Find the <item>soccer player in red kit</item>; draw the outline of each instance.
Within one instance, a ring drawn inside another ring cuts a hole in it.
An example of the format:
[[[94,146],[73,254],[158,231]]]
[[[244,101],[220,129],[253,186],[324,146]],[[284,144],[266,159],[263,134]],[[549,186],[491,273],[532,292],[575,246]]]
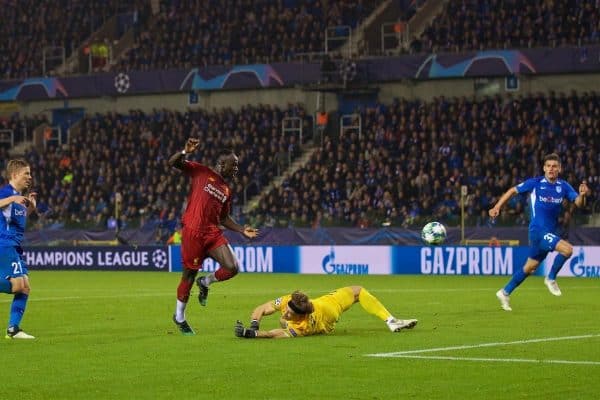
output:
[[[206,305],[209,287],[212,283],[230,279],[238,273],[239,268],[237,260],[230,245],[224,236],[220,226],[238,232],[251,239],[258,235],[258,229],[239,225],[230,217],[231,199],[231,191],[225,180],[234,178],[238,171],[238,157],[230,150],[220,151],[215,169],[185,159],[186,155],[195,151],[199,144],[199,139],[189,138],[186,142],[184,150],[173,155],[168,161],[169,165],[182,171],[191,178],[191,186],[187,201],[187,206],[182,219],[182,239],[181,248],[183,267],[182,277],[177,290],[177,302],[175,314],[173,318],[180,331],[186,335],[195,335],[194,331],[186,321],[185,310],[193,284],[205,258],[210,256],[221,265],[215,272],[200,278],[196,282],[199,288],[199,300],[201,305]]]

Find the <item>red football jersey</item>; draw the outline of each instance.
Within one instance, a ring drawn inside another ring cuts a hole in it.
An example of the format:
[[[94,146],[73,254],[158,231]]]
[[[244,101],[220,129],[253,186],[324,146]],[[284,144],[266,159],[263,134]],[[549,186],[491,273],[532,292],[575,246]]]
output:
[[[231,191],[229,187],[222,177],[211,169],[199,163],[185,160],[183,170],[191,179],[191,186],[187,201],[187,206],[182,218],[182,222],[185,226],[195,230],[204,231],[212,231],[219,230],[218,226],[221,220],[228,216],[230,212],[231,200]]]

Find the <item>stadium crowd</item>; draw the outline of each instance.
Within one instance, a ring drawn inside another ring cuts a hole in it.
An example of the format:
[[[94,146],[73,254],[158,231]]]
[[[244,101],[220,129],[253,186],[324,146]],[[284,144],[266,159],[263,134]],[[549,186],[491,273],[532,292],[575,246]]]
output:
[[[247,106],[238,111],[227,109],[209,112],[197,110],[184,113],[162,110],[147,115],[136,110],[124,115],[113,113],[92,116],[82,120],[80,132],[72,134],[68,145],[40,151],[33,148],[25,154],[32,167],[35,189],[39,194],[38,208],[40,216],[37,221],[37,226],[117,228],[134,227],[163,228],[161,239],[170,234],[176,228],[185,206],[188,183],[185,176],[172,173],[167,164],[168,157],[182,149],[185,141],[190,136],[201,138],[200,148],[191,158],[212,166],[219,149],[229,147],[234,149],[240,160],[238,179],[232,186],[234,212],[239,213],[244,198],[256,195],[277,173],[278,168],[282,171],[301,151],[299,138],[293,134],[282,135],[281,120],[287,116],[301,117],[306,123],[305,136],[310,132],[310,122],[301,106],[291,105],[284,109],[268,106]],[[115,220],[115,208],[119,201],[120,221]]]
[[[215,65],[228,65],[293,61],[298,53],[324,52],[325,28],[345,25],[355,27],[372,12],[378,2],[373,0],[331,0],[324,2],[317,0],[282,0],[278,1],[266,0],[253,1],[237,0],[211,0],[203,2],[184,0],[163,0],[160,4],[160,11],[156,16],[153,23],[137,35],[133,46],[114,67],[118,71],[182,68]],[[331,32],[337,35],[346,35],[344,31]]]
[[[189,0],[160,0],[157,14],[152,18],[142,18],[134,31],[134,45],[113,65],[114,70],[122,71],[196,67],[201,66],[282,62],[297,60],[299,54],[324,52],[326,28],[348,26],[354,29],[372,13],[379,3],[374,0],[258,0],[207,0],[202,2]],[[420,37],[413,40],[411,47],[412,52],[434,52],[592,44],[600,42],[600,6],[597,0],[558,1],[540,0],[466,0],[459,2],[450,1]],[[0,78],[9,79],[42,76],[44,72],[42,51],[48,47],[63,46],[67,57],[109,18],[117,14],[136,11],[148,15],[150,7],[148,0],[119,0],[78,2],[73,0],[3,0],[0,9],[0,17],[4,23],[0,29]],[[398,0],[402,13],[412,17],[415,2],[410,0]],[[345,29],[331,30],[330,35],[346,36]],[[330,48],[341,45],[343,41],[330,42]]]
[[[281,134],[281,120],[287,116],[299,116],[304,124],[304,137],[310,137],[312,123],[301,106],[291,105],[285,109],[269,106],[247,106],[238,111],[231,110],[178,112],[162,110],[147,114],[136,110],[124,115],[113,113],[91,116],[82,121],[79,134],[72,134],[69,144],[41,151],[32,148],[26,155],[34,173],[34,190],[40,193],[38,207],[40,215],[35,223],[39,227],[138,227],[159,228],[160,240],[165,240],[178,226],[187,194],[186,178],[169,170],[166,161],[170,155],[181,149],[187,136],[200,137],[201,145],[194,159],[213,166],[214,154],[224,146],[233,147],[240,158],[240,171],[233,185],[233,216],[240,221],[259,226],[415,226],[430,218],[451,224],[459,222],[461,185],[468,186],[465,208],[469,225],[490,224],[487,211],[505,189],[541,172],[540,158],[550,152],[559,152],[563,162],[563,177],[574,186],[586,179],[593,192],[588,209],[600,196],[600,135],[600,97],[597,93],[514,96],[513,97],[494,97],[476,101],[464,98],[437,98],[430,102],[400,100],[360,110],[363,131],[348,131],[342,136],[335,132],[329,132],[308,163],[294,172],[284,175],[283,183],[262,197],[257,208],[247,215],[241,215],[242,205],[262,190],[302,152],[296,134]],[[498,222],[526,224],[526,198],[513,197]],[[120,193],[121,197],[119,222],[114,217]]]
[[[39,197],[37,226],[151,227],[161,229],[161,240],[175,230],[182,213],[187,191],[186,177],[170,173],[166,161],[191,136],[202,138],[196,159],[210,166],[219,147],[232,147],[240,158],[240,172],[234,188],[234,218],[260,226],[414,226],[429,218],[454,224],[460,216],[460,186],[468,186],[465,208],[471,224],[490,224],[487,211],[505,189],[541,172],[539,162],[544,154],[557,151],[563,159],[563,177],[574,186],[586,179],[596,200],[600,198],[600,96],[596,93],[549,94],[514,97],[496,97],[479,100],[439,97],[430,102],[403,99],[358,110],[362,120],[362,131],[329,132],[306,166],[285,176],[284,183],[265,195],[250,215],[240,215],[243,203],[263,190],[303,149],[296,134],[282,134],[281,124],[284,117],[301,117],[307,139],[313,126],[301,105],[290,105],[284,109],[263,105],[209,111],[131,111],[127,114],[111,113],[86,117],[65,146],[29,150],[25,156],[31,164]],[[148,25],[137,31],[134,45],[115,68],[123,71],[289,61],[298,53],[322,51],[326,26],[356,26],[376,8],[377,0],[258,0],[225,0],[221,1],[161,0],[160,11]],[[598,0],[559,1],[537,0],[468,0],[450,3],[418,40],[420,50],[433,52],[543,46],[582,45],[600,42],[600,16]],[[0,74],[5,79],[42,75],[41,52],[45,46],[63,45],[69,54],[108,17],[124,10],[149,6],[144,0],[79,2],[70,0],[1,1],[0,15],[5,23],[0,29]],[[526,198],[514,197],[499,222],[526,223]],[[0,120],[0,130],[11,129],[19,134],[44,120],[12,118]],[[9,159],[5,143],[0,148],[1,163]]]
[[[0,19],[2,23],[0,27],[0,79],[14,79],[39,76],[44,76],[43,57],[42,53],[45,47],[64,47],[66,57],[70,56],[80,45],[110,17],[119,13],[147,7],[148,2],[144,0],[93,0],[84,2],[71,0],[2,0],[0,4]]]
[[[595,0],[465,0],[447,2],[444,11],[435,18],[421,36],[413,41],[411,47],[413,51],[436,52],[450,52],[514,48],[549,47],[556,47],[568,45],[585,45],[600,42],[600,3]]]
[[[557,151],[562,157],[563,167],[562,177],[576,187],[585,178],[594,192],[591,199],[600,199],[600,157],[597,151],[600,146],[600,97],[595,93],[586,93],[579,96],[559,94],[507,98],[497,97],[476,101],[460,98],[449,99],[441,97],[429,102],[398,100],[389,105],[380,105],[362,110],[363,133],[353,132],[342,137],[335,135],[326,138],[324,146],[315,153],[308,164],[285,178],[283,184],[264,197],[250,217],[252,224],[272,226],[348,226],[363,227],[389,225],[406,227],[420,224],[427,218],[456,224],[460,216],[460,194],[462,185],[468,186],[465,208],[469,224],[478,225],[490,224],[487,212],[506,188],[519,183],[528,177],[541,175],[541,159],[544,154]],[[514,197],[498,222],[526,224],[526,198]]]
[[[9,149],[12,143],[17,144],[25,140],[30,140],[33,136],[33,129],[41,124],[49,122],[44,114],[36,115],[29,117],[21,117],[16,114],[10,115],[0,116],[0,148]],[[5,158],[0,158],[0,165],[5,162]],[[11,141],[11,135],[13,136]]]

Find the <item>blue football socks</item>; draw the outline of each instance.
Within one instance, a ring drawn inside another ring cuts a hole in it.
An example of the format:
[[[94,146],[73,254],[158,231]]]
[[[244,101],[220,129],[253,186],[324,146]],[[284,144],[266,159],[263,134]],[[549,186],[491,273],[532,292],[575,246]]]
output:
[[[528,275],[524,272],[523,268],[520,268],[513,274],[512,278],[504,288],[504,290],[506,294],[510,294],[526,279]]]
[[[555,258],[551,269],[549,273],[548,274],[548,279],[553,280],[555,280],[558,273],[565,263],[567,259],[565,256],[559,253]]]
[[[10,311],[9,327],[18,326],[20,323],[24,314],[28,298],[28,294],[20,293],[16,293],[13,300]]]

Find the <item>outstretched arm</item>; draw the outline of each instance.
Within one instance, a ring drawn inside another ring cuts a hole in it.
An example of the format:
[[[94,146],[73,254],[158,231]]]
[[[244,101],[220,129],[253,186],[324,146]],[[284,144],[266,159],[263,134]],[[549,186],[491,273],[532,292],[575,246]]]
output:
[[[253,311],[251,315],[252,322],[249,328],[246,328],[241,321],[237,321],[234,330],[236,336],[247,338],[287,338],[291,336],[289,334],[285,329],[279,328],[266,331],[262,330],[259,330],[259,324],[263,316],[275,314],[274,313],[278,311],[272,302],[268,302],[256,307]]]
[[[291,337],[288,332],[284,329],[280,328],[273,329],[268,331],[256,330],[248,328],[245,328],[242,322],[238,320],[235,325],[234,332],[237,337],[246,338],[287,338]]]
[[[256,337],[259,338],[271,338],[278,339],[289,338],[291,337],[287,332],[286,330],[279,328],[267,331],[256,331]]]
[[[183,151],[180,151],[174,154],[169,158],[168,163],[170,167],[174,167],[181,170],[183,168],[186,154],[192,153],[196,150],[199,145],[199,139],[195,138],[189,138],[186,142],[185,146]]]
[[[503,205],[513,196],[518,193],[516,187],[512,187],[504,193],[493,208],[489,210],[489,214],[491,218],[495,218],[500,214],[500,210]]]
[[[229,214],[225,219],[220,222],[226,228],[233,231],[240,233],[250,240],[258,236],[259,230],[248,226],[243,226],[237,223],[232,219]]]
[[[260,322],[263,316],[270,315],[276,312],[277,311],[275,307],[271,301],[260,305],[254,309],[251,315],[251,320],[254,321]]]

